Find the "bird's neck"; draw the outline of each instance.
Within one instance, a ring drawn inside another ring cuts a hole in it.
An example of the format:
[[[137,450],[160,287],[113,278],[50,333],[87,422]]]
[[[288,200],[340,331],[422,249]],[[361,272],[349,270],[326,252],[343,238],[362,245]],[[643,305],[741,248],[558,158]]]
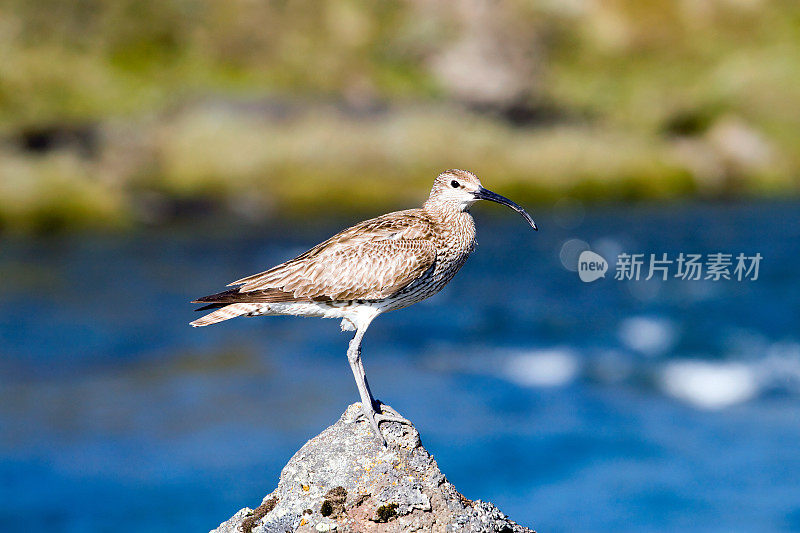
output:
[[[429,199],[423,206],[423,210],[434,220],[439,223],[447,223],[456,219],[465,213],[461,211],[456,207],[446,203],[432,201]]]
[[[438,204],[429,205],[427,202],[422,208],[434,222],[444,230],[438,233],[443,236],[446,243],[441,243],[449,247],[461,249],[467,253],[474,247],[474,243],[476,231],[473,219],[469,212]]]

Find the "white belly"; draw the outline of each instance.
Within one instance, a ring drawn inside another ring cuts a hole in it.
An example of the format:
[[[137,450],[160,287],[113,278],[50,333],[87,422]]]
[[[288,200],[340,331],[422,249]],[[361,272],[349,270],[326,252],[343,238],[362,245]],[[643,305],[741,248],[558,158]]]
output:
[[[258,309],[247,315],[251,316],[288,315],[329,318],[344,318],[353,313],[353,306],[348,302],[289,302],[285,303],[268,303],[260,304]]]
[[[385,305],[380,302],[293,302],[289,303],[278,303],[260,304],[258,308],[246,316],[259,316],[292,315],[297,316],[342,319],[341,327],[343,331],[353,331],[358,324],[365,320],[370,320],[385,310]]]

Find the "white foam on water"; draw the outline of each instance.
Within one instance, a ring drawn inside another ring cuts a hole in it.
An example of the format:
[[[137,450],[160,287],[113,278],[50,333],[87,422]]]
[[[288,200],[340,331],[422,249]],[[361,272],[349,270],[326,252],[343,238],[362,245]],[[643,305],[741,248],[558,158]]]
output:
[[[662,355],[673,347],[677,339],[677,328],[668,320],[659,318],[643,317],[633,317],[623,320],[618,331],[618,336],[624,345],[630,349],[649,356]]]
[[[756,374],[752,368],[746,364],[734,362],[712,362],[700,360],[682,360],[665,364],[660,376],[660,385],[668,395],[697,407],[712,410],[721,409],[748,401],[759,393],[759,384]]]
[[[530,387],[551,387],[562,386],[574,380],[579,372],[581,367],[578,356],[571,349],[561,348],[551,348],[520,353],[509,356],[502,366],[502,376],[519,385]]]

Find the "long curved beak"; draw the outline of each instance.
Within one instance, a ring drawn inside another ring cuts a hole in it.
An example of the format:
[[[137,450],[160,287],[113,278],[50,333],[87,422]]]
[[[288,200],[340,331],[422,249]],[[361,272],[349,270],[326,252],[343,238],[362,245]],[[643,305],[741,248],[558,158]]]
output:
[[[534,230],[539,231],[532,217],[520,206],[507,198],[481,187],[480,189],[473,194],[476,199],[483,200],[488,200],[507,206],[521,214]]]

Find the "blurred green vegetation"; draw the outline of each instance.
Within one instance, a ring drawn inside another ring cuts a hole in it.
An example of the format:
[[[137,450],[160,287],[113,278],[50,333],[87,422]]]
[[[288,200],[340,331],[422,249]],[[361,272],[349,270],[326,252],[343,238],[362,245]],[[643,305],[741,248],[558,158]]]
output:
[[[39,0],[0,0],[0,227],[28,231],[161,222],[189,209],[217,207],[252,217],[274,214],[300,216],[312,210],[373,212],[420,203],[435,173],[454,166],[474,170],[488,186],[524,202],[551,202],[563,197],[625,200],[796,194],[800,183],[800,4],[795,0],[688,0],[664,2],[571,0],[434,2],[191,0]]]

